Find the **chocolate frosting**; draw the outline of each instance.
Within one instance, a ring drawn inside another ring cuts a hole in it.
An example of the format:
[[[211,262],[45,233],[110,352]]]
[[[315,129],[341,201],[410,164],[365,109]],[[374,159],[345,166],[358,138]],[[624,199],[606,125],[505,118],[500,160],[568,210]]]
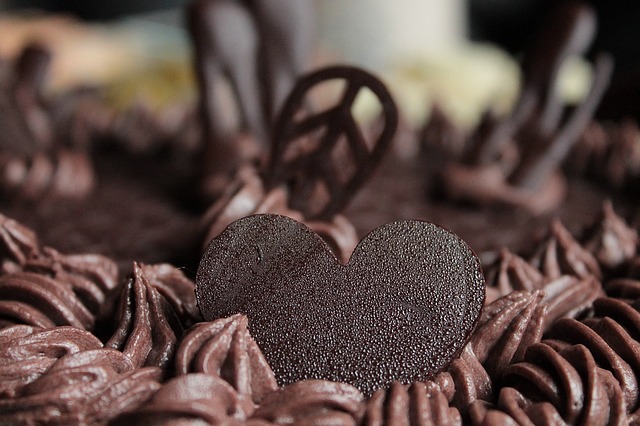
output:
[[[416,382],[409,386],[395,382],[387,390],[377,390],[367,402],[364,418],[364,424],[374,426],[402,424],[409,425],[425,425],[429,424],[446,425],[457,425],[462,424],[461,416],[457,408],[449,406],[449,401],[438,385],[432,382]]]
[[[221,378],[229,383],[241,395],[259,404],[266,395],[277,388],[275,377],[269,365],[247,329],[247,317],[239,314],[230,317],[195,325],[185,334],[176,352],[176,374],[202,373]]]
[[[4,323],[27,324],[42,327],[51,327],[57,325],[70,325],[84,329],[91,330],[95,323],[95,317],[76,295],[71,285],[41,274],[33,272],[16,272],[0,276],[0,290],[4,296],[0,304],[0,312]]]
[[[94,350],[102,347],[102,343],[91,333],[78,328],[66,326],[43,329],[36,327],[24,325],[13,325],[0,330],[0,393],[0,398],[5,399],[14,398],[19,395],[23,387],[33,382],[48,371],[51,366],[59,359],[67,355],[89,350]]]
[[[111,424],[116,425],[133,425],[146,424],[163,425],[186,424],[237,425],[242,424],[253,411],[253,403],[237,393],[228,383],[220,378],[201,373],[194,373],[176,377],[167,382],[143,405],[135,410],[115,418]]]
[[[615,212],[611,201],[607,200],[603,204],[601,213],[591,228],[586,230],[582,238],[582,244],[585,249],[592,253],[602,268],[608,271],[618,271],[627,267],[636,254],[639,241],[638,232],[634,229],[620,216]]]
[[[354,425],[359,425],[365,410],[363,395],[356,388],[345,383],[317,380],[304,380],[283,387],[267,395],[249,420],[248,425],[274,425],[297,424],[320,425],[328,424],[341,426]]]
[[[17,263],[5,262],[5,269],[14,270],[0,276],[1,285],[7,291],[0,303],[0,316],[4,324],[15,323],[29,324],[42,327],[50,327],[56,325],[71,325],[93,331],[97,319],[109,312],[111,306],[113,293],[117,285],[118,269],[114,262],[104,256],[91,254],[73,255],[64,255],[49,247],[40,247],[35,236],[26,229],[8,222],[10,232],[5,232],[5,242],[12,250]],[[11,240],[10,236],[20,238],[23,248],[18,249],[18,239]]]
[[[58,282],[69,284],[77,298],[97,317],[101,318],[109,313],[113,302],[114,293],[119,285],[119,273],[117,265],[110,258],[97,254],[87,254],[65,255],[49,247],[42,247],[39,255],[31,257],[23,266],[24,271],[37,273],[54,278]]]
[[[553,279],[558,278],[563,275],[572,275],[581,278],[586,278],[593,276],[599,279],[602,275],[601,269],[596,259],[591,253],[581,246],[571,234],[559,220],[552,220],[547,238],[540,243],[531,259],[531,263],[543,273],[545,277]]]
[[[585,346],[578,344],[573,345],[569,344],[559,350],[543,342],[531,346],[527,352],[524,362],[512,365],[505,371],[505,382],[508,387],[503,389],[500,396],[502,404],[519,407],[542,401],[550,403],[544,410],[556,410],[566,423],[602,424],[616,424],[626,421],[626,407],[621,388],[610,372],[599,367],[594,357]],[[519,404],[508,404],[507,396],[515,396],[505,392],[510,386],[520,393]]]
[[[197,322],[202,321],[202,317],[197,305],[195,297],[195,283],[185,275],[183,271],[172,265],[167,263],[157,264],[150,264],[138,263],[138,266],[147,278],[151,286],[157,290],[171,306],[173,310],[179,318],[180,322],[184,327],[188,327]]]
[[[118,319],[117,327],[105,346],[120,350],[132,360],[133,365],[137,367],[148,366],[166,367],[172,362],[178,339],[182,333],[182,326],[171,306],[161,294],[151,285],[147,276],[139,264],[134,263],[133,273],[124,286],[119,300]]]
[[[135,369],[128,358],[117,350],[100,348],[67,355],[58,360],[39,378],[21,389],[16,398],[0,401],[0,422],[7,424],[86,424],[103,423],[122,412],[135,408],[157,390],[159,386],[160,369],[156,368]]]

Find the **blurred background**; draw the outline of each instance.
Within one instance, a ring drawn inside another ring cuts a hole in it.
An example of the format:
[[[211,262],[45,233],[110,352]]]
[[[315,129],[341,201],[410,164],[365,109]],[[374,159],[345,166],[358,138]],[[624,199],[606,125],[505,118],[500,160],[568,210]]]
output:
[[[516,93],[518,82],[518,59],[544,21],[544,17],[556,0],[374,0],[307,0],[317,3],[319,44],[316,62],[346,61],[372,69],[383,77],[401,99],[410,121],[422,119],[428,112],[430,101],[437,101],[462,122],[472,123],[489,103],[498,110],[508,108]],[[0,0],[0,55],[11,56],[27,40],[38,38],[56,42],[53,88],[83,82],[117,82],[129,96],[149,96],[155,102],[165,102],[178,96],[190,96],[190,44],[182,23],[186,0],[76,1],[68,0]],[[615,57],[617,77],[635,76],[640,67],[640,44],[636,41],[640,26],[640,2],[633,0],[589,0],[599,14],[598,36],[590,52],[608,51]],[[588,85],[590,74],[588,57],[568,64],[562,90],[568,99],[579,98]],[[179,86],[178,92],[160,88],[168,81]],[[147,94],[130,94],[133,87],[144,92],[145,85],[150,87]]]

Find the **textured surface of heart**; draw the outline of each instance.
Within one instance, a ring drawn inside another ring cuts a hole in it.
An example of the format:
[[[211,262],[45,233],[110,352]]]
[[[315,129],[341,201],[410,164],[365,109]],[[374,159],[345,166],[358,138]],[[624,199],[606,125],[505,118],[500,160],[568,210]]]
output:
[[[447,230],[430,223],[418,221],[394,222],[374,230],[360,242],[347,265],[338,262],[322,239],[304,225],[284,216],[272,215],[254,215],[235,221],[208,246],[200,264],[196,280],[196,294],[201,311],[207,320],[243,313],[249,317],[249,329],[282,385],[309,378],[320,378],[351,383],[368,394],[397,380],[406,383],[427,379],[447,366],[465,344],[481,312],[484,299],[484,278],[477,258],[462,240]]]

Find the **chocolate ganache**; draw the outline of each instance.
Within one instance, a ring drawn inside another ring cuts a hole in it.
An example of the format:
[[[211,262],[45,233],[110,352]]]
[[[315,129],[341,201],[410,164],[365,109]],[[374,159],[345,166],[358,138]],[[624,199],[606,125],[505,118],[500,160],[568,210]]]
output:
[[[640,281],[638,176],[640,152],[638,125],[633,116],[616,122],[593,118],[611,75],[611,61],[605,51],[595,56],[590,90],[580,102],[569,108],[553,89],[562,63],[570,56],[584,54],[598,28],[593,8],[579,1],[561,2],[522,60],[522,87],[512,111],[501,117],[488,112],[476,127],[463,128],[437,106],[417,129],[409,126],[386,86],[369,71],[341,63],[311,69],[312,7],[257,1],[196,0],[186,10],[199,92],[199,101],[158,111],[142,103],[114,108],[100,88],[77,87],[60,94],[44,90],[53,56],[46,43],[31,44],[0,66],[0,424],[208,424],[212,425],[631,424],[640,423]],[[426,327],[421,304],[459,302],[464,285],[446,267],[458,257],[442,255],[452,247],[463,247],[474,300],[445,356],[428,356],[453,329],[440,319]],[[361,90],[372,92],[381,114],[367,121],[356,116],[353,105]],[[236,127],[224,123],[226,103],[213,88],[221,79],[232,85]],[[386,351],[405,360],[409,349],[415,371],[405,375],[390,374]],[[304,318],[333,326],[303,338],[294,333]],[[309,347],[309,341],[341,333],[347,333],[353,341]],[[266,219],[289,231],[286,238],[259,224]],[[313,247],[306,251],[286,239],[298,236]],[[332,266],[320,274],[313,264],[319,256]],[[276,248],[287,251],[286,261],[270,262]],[[337,93],[322,89],[327,81],[342,84]],[[427,262],[432,257],[446,257],[439,265]],[[325,105],[310,96],[320,90]],[[272,293],[277,284],[289,292]],[[456,243],[442,245],[444,235]],[[368,359],[364,350],[382,359]],[[347,280],[335,279],[350,270]]]

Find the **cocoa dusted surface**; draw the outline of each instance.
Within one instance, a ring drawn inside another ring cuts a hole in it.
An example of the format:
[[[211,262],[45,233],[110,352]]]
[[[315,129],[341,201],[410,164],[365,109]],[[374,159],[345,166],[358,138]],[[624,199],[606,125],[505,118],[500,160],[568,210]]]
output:
[[[192,159],[161,154],[138,156],[112,151],[97,153],[92,158],[98,174],[95,192],[85,200],[26,202],[10,204],[5,200],[1,203],[0,212],[23,223],[37,232],[43,243],[68,253],[93,252],[110,256],[129,269],[133,260],[148,263],[169,262],[186,269],[187,275],[194,275],[200,256],[202,236],[198,225],[205,208],[194,196]],[[507,207],[480,207],[472,204],[456,203],[433,193],[438,184],[425,177],[430,166],[422,158],[403,159],[392,150],[346,208],[344,215],[354,224],[360,238],[375,228],[393,220],[417,219],[433,222],[455,232],[475,251],[484,266],[495,260],[499,249],[506,247],[517,253],[528,253],[544,235],[551,218],[558,217],[572,233],[579,233],[592,222],[600,210],[604,199],[611,198],[617,212],[635,225],[639,224],[638,196],[629,191],[612,193],[599,183],[571,177],[567,199],[554,214],[536,217],[525,211]]]
[[[181,267],[196,265],[199,257],[197,250],[197,226],[201,211],[190,197],[191,178],[187,160],[164,154],[135,156],[113,150],[95,154],[92,159],[97,175],[97,184],[93,193],[82,200],[45,200],[35,203],[20,202],[10,203],[3,199],[0,209],[2,213],[21,222],[35,230],[44,244],[68,253],[99,253],[111,257],[128,270],[132,261],[151,263],[169,262]]]

